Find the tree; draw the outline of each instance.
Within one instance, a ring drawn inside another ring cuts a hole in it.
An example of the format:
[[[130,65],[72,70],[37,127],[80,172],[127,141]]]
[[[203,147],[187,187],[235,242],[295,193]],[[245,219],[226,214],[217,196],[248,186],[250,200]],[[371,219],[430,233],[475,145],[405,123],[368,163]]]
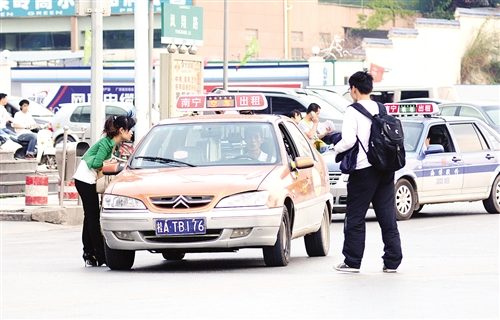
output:
[[[367,7],[375,10],[375,13],[368,17],[367,15],[361,14],[358,15],[358,23],[362,29],[374,30],[385,24],[390,21],[394,22],[393,23],[393,27],[395,26],[395,22],[397,17],[405,18],[411,16],[415,15],[416,12],[407,8],[414,6],[417,2],[417,0],[374,0],[367,3]]]

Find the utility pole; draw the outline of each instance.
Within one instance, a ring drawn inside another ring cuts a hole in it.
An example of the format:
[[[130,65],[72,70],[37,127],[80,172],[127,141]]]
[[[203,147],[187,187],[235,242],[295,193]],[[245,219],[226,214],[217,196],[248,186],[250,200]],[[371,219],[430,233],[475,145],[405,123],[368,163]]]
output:
[[[103,107],[103,11],[102,2],[99,0],[92,0],[91,24],[92,36],[91,73],[91,121],[92,125],[91,136],[91,144],[95,143],[100,139],[104,126],[105,111]]]
[[[149,18],[148,13],[149,1],[135,1],[134,20],[134,37],[135,59],[135,102],[137,122],[135,132],[135,141],[138,142],[146,133],[149,129],[150,125],[149,118],[150,120],[149,111],[150,107],[149,103],[150,97],[148,89],[150,90],[148,76],[150,75],[149,68],[150,68],[149,61],[150,58],[148,49],[150,48],[148,31],[149,23],[145,23]]]

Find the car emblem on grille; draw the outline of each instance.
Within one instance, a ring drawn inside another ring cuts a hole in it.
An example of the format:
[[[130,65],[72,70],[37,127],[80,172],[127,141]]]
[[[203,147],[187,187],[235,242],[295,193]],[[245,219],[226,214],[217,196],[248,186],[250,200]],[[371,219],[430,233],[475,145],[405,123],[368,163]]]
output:
[[[181,195],[180,195],[174,199],[173,202],[174,203],[173,208],[179,208],[177,207],[181,206],[185,208],[189,208],[188,199]]]

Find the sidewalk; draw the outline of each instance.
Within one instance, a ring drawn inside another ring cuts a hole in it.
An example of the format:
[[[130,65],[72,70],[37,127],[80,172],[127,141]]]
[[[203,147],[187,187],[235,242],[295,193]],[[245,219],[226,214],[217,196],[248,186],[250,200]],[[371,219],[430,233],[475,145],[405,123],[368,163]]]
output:
[[[71,225],[82,224],[83,220],[83,209],[80,203],[80,206],[77,200],[63,200],[63,206],[59,206],[59,198],[57,194],[47,196],[48,198],[47,205],[39,206],[25,205],[25,197],[14,197],[0,198],[0,221],[36,221],[53,223],[58,224],[66,224]]]

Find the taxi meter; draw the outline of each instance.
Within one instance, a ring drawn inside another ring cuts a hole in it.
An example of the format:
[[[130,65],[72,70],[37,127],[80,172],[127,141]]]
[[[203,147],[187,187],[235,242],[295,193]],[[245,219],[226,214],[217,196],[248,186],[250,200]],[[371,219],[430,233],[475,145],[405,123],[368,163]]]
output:
[[[217,94],[195,95],[180,95],[176,104],[177,111],[191,112],[194,111],[228,111],[232,110],[236,111],[253,110],[261,110],[266,109],[268,105],[264,94],[260,93],[233,93],[231,94]]]
[[[421,115],[428,116],[435,115],[439,114],[439,109],[435,103],[386,103],[385,106],[388,114],[395,115]]]

